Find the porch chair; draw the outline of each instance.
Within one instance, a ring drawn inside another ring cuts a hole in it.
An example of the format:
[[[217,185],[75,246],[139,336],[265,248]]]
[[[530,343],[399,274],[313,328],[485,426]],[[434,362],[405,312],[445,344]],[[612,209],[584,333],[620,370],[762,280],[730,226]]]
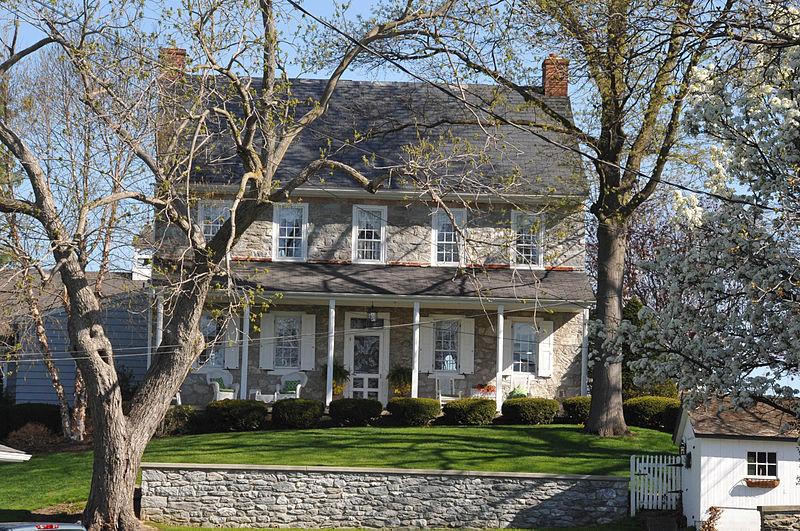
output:
[[[274,401],[289,398],[300,398],[301,388],[306,385],[308,378],[305,372],[296,371],[282,375],[280,384],[276,385],[276,390],[274,396]]]
[[[448,376],[444,376],[440,377],[435,377],[436,397],[443,407],[445,403],[460,399],[462,398],[462,391],[455,391],[455,378]]]
[[[222,369],[209,369],[206,373],[206,378],[207,382],[212,388],[214,401],[229,399],[235,399],[239,389],[239,383],[233,383],[233,376],[229,371]]]
[[[511,374],[504,375],[503,382],[508,382],[508,387],[503,386],[503,395],[504,399],[513,391],[520,386],[524,388],[527,396],[530,396],[531,373],[513,373]]]

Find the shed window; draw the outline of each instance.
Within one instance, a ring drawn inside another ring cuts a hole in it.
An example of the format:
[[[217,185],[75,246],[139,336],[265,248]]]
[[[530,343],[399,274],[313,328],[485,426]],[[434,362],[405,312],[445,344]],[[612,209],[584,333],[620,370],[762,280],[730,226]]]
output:
[[[777,459],[776,452],[748,451],[747,454],[747,472],[748,476],[762,476],[777,477]]]

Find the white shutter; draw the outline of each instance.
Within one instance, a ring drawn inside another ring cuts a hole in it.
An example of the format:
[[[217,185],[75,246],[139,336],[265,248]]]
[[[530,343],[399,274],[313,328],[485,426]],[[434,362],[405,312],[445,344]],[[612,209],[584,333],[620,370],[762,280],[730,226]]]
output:
[[[432,372],[433,366],[433,349],[434,343],[433,322],[429,319],[421,319],[420,324],[420,343],[419,366],[419,372],[424,373],[428,373]]]
[[[474,373],[474,356],[475,334],[475,320],[471,318],[465,318],[460,320],[459,341],[459,364],[460,372],[464,374],[470,374]]]
[[[231,315],[226,322],[225,331],[223,338],[224,362],[224,368],[235,369],[239,367],[239,341],[240,335],[238,327],[239,316]]]
[[[537,365],[537,377],[552,377],[553,373],[553,322],[549,321],[541,321],[539,324],[537,338],[538,342]]]
[[[315,362],[315,347],[316,339],[315,314],[303,314],[301,321],[301,339],[300,362],[300,370],[314,370]]]
[[[502,372],[505,374],[511,374],[513,367],[513,357],[514,335],[514,329],[513,322],[509,319],[504,319],[503,342],[503,357]]]
[[[274,368],[274,337],[275,333],[274,326],[274,315],[266,313],[261,316],[259,359],[259,368],[270,370]]]

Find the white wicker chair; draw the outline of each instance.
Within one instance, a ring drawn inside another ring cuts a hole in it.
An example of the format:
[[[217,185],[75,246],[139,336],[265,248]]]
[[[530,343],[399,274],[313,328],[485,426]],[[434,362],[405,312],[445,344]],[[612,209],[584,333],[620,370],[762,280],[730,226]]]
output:
[[[280,384],[276,385],[276,390],[274,396],[274,401],[289,398],[300,398],[301,388],[307,384],[308,376],[303,372],[297,371],[282,375]],[[291,385],[292,382],[297,382],[293,390],[287,389],[287,385]]]
[[[214,401],[229,399],[235,399],[239,390],[239,383],[233,383],[233,377],[229,371],[222,369],[209,369],[206,373],[206,378],[207,382],[212,388]]]

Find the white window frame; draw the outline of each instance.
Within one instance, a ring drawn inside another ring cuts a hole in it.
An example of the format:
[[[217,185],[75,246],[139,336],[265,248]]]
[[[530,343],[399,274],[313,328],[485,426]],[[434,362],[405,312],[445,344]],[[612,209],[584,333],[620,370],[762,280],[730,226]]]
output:
[[[539,352],[538,333],[532,322],[519,320],[514,320],[511,322],[512,342],[512,350],[511,355],[512,369],[512,373],[517,374],[530,374],[534,376],[538,373],[538,356]],[[529,369],[525,371],[516,369],[517,361],[515,360],[516,352],[517,336],[516,332],[521,327],[525,327],[529,329],[532,337],[531,343],[534,345],[534,349],[532,353],[533,361],[529,361],[528,364]],[[533,365],[533,369],[530,368],[531,364]]]
[[[352,217],[351,256],[353,263],[377,264],[383,264],[386,260],[386,236],[387,206],[371,205],[353,205]],[[362,211],[370,212],[376,214],[380,220],[380,242],[379,257],[377,260],[373,259],[358,259],[358,239],[359,229],[358,225],[359,213]]]
[[[262,314],[259,347],[259,368],[267,370],[272,374],[282,375],[300,371],[315,371],[316,357],[315,349],[316,337],[316,317],[314,313],[277,311]],[[276,367],[276,322],[277,318],[297,318],[300,322],[298,339],[300,348],[299,357],[299,365],[295,367]]]
[[[773,479],[778,477],[778,452],[774,451],[758,450],[747,450],[745,459],[746,465],[746,477],[750,478],[765,479]],[[759,466],[767,467],[765,471],[769,472],[769,466],[775,466],[775,474],[773,475],[768,473],[764,474],[759,474],[758,471]],[[766,461],[762,462],[758,460],[758,453],[762,453],[766,454]],[[754,452],[756,461],[752,463],[749,462],[749,454]],[[774,463],[769,463],[769,455],[774,453],[775,459]],[[751,464],[755,467],[756,472],[754,474],[750,474],[749,468]]]
[[[298,262],[304,262],[307,260],[308,248],[308,205],[304,203],[281,203],[274,205],[273,210],[272,235],[272,259],[275,261]],[[280,256],[278,247],[280,239],[279,230],[280,232],[280,211],[289,209],[300,209],[302,222],[301,233],[301,256],[297,257],[284,257]]]
[[[513,211],[511,218],[511,227],[512,231],[510,245],[510,265],[514,268],[521,268],[542,269],[544,266],[544,233],[545,223],[543,217],[526,211]],[[523,262],[518,264],[520,254],[517,248],[517,237],[525,219],[530,219],[538,224],[537,236],[537,261],[534,263]]]
[[[230,207],[225,201],[211,200],[202,200],[197,202],[196,213],[197,224],[201,227],[203,234],[207,241],[211,239],[216,233],[224,222],[231,216]],[[216,226],[216,229],[212,232],[208,231],[209,228]],[[216,221],[223,220],[217,227]]]
[[[455,233],[455,243],[457,247],[458,261],[438,261],[438,253],[440,226],[440,220],[451,221],[447,213],[443,210],[435,210],[432,214],[432,233],[431,264],[437,266],[457,266],[464,267],[466,264],[466,255],[465,240],[462,234],[466,229],[466,209],[452,209],[450,210],[456,222]],[[456,229],[461,228],[461,233]]]
[[[206,369],[215,369],[224,367],[224,332],[220,331],[220,321],[208,313],[204,312],[201,316],[199,326],[205,340],[205,346],[202,352],[194,362],[194,366],[201,370]],[[211,322],[215,324],[215,330],[213,341],[205,332]],[[210,351],[205,361],[201,364],[201,360],[205,355],[206,351]]]
[[[452,318],[444,318],[436,319],[433,323],[433,338],[432,361],[433,373],[451,374],[459,374],[461,366],[461,340],[460,336],[461,328],[461,317],[454,317]],[[437,333],[441,323],[455,324],[455,369],[437,369],[436,367],[437,347]]]
[[[275,313],[273,320],[273,325],[275,333],[275,344],[273,348],[273,366],[276,371],[300,371],[302,364],[302,351],[303,325],[301,313]],[[297,329],[298,333],[295,339],[297,343],[296,347],[297,351],[297,361],[296,365],[286,366],[278,366],[278,343],[281,338],[278,335],[278,330],[277,321],[280,319],[292,319],[297,321]]]

